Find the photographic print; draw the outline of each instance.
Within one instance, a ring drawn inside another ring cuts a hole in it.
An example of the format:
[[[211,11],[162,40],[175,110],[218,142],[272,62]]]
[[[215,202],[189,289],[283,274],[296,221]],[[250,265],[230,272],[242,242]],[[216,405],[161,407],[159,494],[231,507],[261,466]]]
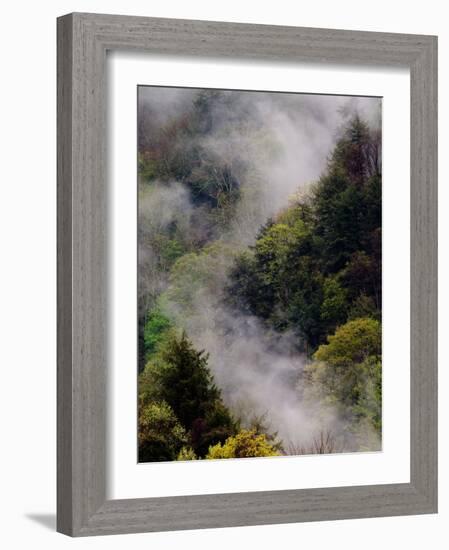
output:
[[[381,98],[274,92],[139,86],[137,106],[138,152],[138,462],[202,460],[379,451],[382,447],[382,227]]]

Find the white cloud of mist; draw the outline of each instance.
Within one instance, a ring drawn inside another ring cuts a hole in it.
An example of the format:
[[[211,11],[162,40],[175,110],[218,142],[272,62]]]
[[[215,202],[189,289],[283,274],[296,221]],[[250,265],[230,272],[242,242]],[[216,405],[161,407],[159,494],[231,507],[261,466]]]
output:
[[[269,433],[277,433],[287,452],[289,447],[309,449],[314,440],[320,433],[329,431],[334,435],[341,433],[342,424],[337,413],[332,407],[304,398],[300,384],[306,357],[296,350],[296,336],[292,333],[279,334],[268,329],[254,316],[240,314],[224,305],[225,270],[214,273],[212,282],[191,293],[188,313],[174,301],[164,302],[165,310],[175,323],[185,330],[197,349],[205,349],[209,355],[209,363],[224,400],[236,416],[240,418],[244,427],[249,427],[254,418],[262,418]],[[345,450],[358,449],[355,438],[346,438]],[[231,256],[223,260],[223,267],[231,265]]]
[[[139,193],[139,234],[138,267],[139,279],[138,283],[139,301],[139,306],[142,310],[147,308],[152,297],[156,296],[162,292],[167,286],[166,278],[159,268],[158,261],[158,255],[154,248],[154,235],[160,234],[171,224],[176,222],[181,231],[189,233],[192,213],[192,209],[188,191],[180,183],[173,182],[160,186],[156,185]]]
[[[241,196],[231,227],[222,235],[222,240],[240,247],[253,243],[261,225],[287,205],[291,195],[317,180],[325,170],[329,156],[345,121],[357,112],[373,126],[380,126],[380,99],[372,98],[252,92],[223,92],[237,95],[237,101],[232,102],[232,112],[222,102],[214,113],[215,131],[199,139],[201,146],[231,167],[240,180]],[[226,403],[247,423],[255,415],[265,415],[269,429],[278,433],[285,445],[308,446],[320,430],[340,431],[339,416],[331,409],[305,404],[298,383],[306,358],[297,352],[293,334],[273,334],[257,319],[229,309],[223,299],[227,268],[232,264],[232,256],[223,255],[221,266],[210,284],[190,293],[191,308],[187,316],[175,302],[165,302],[168,313],[184,327],[197,348],[204,349],[210,354],[209,364]],[[139,215],[147,231],[165,226],[175,220],[184,225],[186,231],[191,231],[194,206],[184,185],[173,182],[159,187],[139,202]],[[153,128],[166,124],[171,118],[180,116],[191,107],[198,91],[187,89],[146,88],[139,90],[140,113],[157,113],[151,124]],[[145,244],[145,237],[139,237],[144,263],[138,268],[142,288],[149,284],[156,271],[151,267],[151,247]],[[168,281],[158,281],[157,288],[162,289]]]

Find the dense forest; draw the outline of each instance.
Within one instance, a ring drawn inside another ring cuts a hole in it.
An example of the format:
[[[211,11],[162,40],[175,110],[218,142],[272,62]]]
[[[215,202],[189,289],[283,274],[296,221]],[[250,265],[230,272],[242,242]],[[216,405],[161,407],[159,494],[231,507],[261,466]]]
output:
[[[138,276],[139,298],[139,461],[214,459],[376,450],[381,448],[381,291],[381,156],[380,99],[180,89],[139,88],[138,125],[139,216],[138,225],[139,257]]]

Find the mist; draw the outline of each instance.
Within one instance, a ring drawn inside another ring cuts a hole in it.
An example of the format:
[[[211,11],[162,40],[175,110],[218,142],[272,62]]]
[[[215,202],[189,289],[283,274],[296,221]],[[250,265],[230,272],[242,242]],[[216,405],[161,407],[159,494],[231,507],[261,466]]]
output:
[[[380,127],[380,98],[255,92],[240,92],[224,91],[224,98],[212,113],[212,130],[205,136],[198,137],[195,146],[222,165],[229,166],[239,182],[239,197],[231,221],[214,240],[221,245],[212,250],[204,249],[196,253],[199,270],[206,262],[208,275],[200,286],[193,285],[190,277],[164,275],[156,264],[151,237],[152,231],[176,224],[177,230],[190,240],[198,243],[206,230],[205,210],[193,203],[182,181],[152,182],[151,189],[141,193],[139,203],[139,300],[146,304],[156,297],[159,305],[176,325],[183,328],[197,349],[204,349],[209,355],[209,365],[226,404],[244,426],[250,426],[256,417],[262,418],[269,432],[277,434],[286,449],[308,448],[319,432],[341,433],[344,425],[336,410],[313,401],[302,384],[304,367],[308,360],[298,349],[297,335],[290,333],[274,333],[257,318],[233,309],[226,300],[227,277],[236,255],[253,244],[262,226],[288,206],[296,195],[307,194],[309,187],[325,172],[331,152],[347,120],[357,113],[374,127]],[[139,92],[139,115],[140,141],[151,141],[153,133],[175,118],[182,118],[191,108],[200,91],[190,89],[140,87]],[[345,451],[356,450],[356,443],[345,438]],[[188,298],[188,303],[179,303],[176,298],[181,290]]]

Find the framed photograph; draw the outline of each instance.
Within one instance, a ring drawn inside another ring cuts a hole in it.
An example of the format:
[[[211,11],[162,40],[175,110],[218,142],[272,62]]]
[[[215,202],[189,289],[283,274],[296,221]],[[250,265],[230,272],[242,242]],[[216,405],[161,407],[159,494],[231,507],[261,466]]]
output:
[[[58,531],[73,536],[205,528],[430,513],[437,512],[437,38],[429,36],[207,22],[77,13],[58,18]]]

